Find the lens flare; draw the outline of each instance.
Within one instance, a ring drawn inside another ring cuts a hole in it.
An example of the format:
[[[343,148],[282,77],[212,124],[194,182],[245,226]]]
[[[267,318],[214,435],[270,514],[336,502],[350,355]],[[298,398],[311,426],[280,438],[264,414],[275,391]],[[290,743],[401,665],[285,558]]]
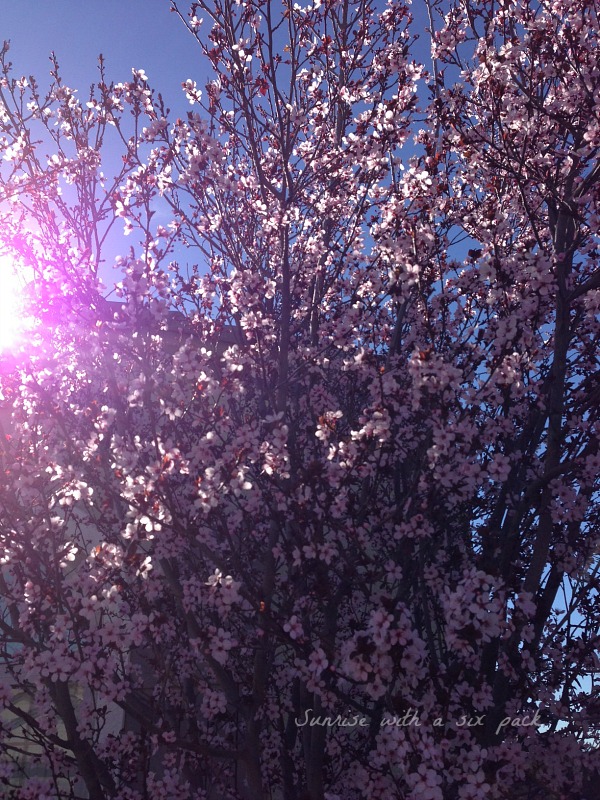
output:
[[[15,263],[9,256],[0,255],[0,354],[8,352],[17,347],[23,328],[23,279],[19,272]]]

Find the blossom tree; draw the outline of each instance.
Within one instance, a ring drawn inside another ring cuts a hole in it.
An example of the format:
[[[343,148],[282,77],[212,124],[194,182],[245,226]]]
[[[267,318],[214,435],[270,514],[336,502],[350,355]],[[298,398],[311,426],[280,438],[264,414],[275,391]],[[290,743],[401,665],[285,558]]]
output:
[[[4,359],[0,552],[0,724],[0,776],[6,798],[242,800],[592,798],[598,771],[598,489],[600,141],[599,21],[594,0],[428,1],[428,31],[418,30],[402,1],[333,0],[308,6],[265,0],[207,0],[173,7],[213,71],[205,88],[185,79],[189,115],[174,120],[140,68],[123,84],[98,83],[85,102],[63,83],[55,64],[50,90],[13,76],[4,45],[0,89],[0,241],[2,249],[30,271],[29,300],[37,321],[27,342]],[[123,228],[129,239],[111,274],[106,255]],[[431,41],[432,59],[420,64],[417,33]]]

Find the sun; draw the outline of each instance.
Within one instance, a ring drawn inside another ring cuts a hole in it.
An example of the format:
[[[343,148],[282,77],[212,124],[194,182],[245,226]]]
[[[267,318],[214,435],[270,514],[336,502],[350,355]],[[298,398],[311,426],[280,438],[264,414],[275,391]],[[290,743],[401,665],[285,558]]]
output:
[[[10,351],[17,347],[23,330],[23,295],[24,281],[16,264],[10,256],[0,254],[0,354]]]

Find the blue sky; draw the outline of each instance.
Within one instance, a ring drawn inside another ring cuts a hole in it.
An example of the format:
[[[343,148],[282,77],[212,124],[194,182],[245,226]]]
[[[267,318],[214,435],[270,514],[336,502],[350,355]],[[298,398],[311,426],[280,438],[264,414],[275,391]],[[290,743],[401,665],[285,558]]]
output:
[[[50,82],[50,51],[56,52],[64,81],[84,95],[90,84],[98,79],[97,58],[100,53],[104,55],[108,79],[116,82],[130,79],[132,67],[145,69],[152,87],[162,92],[172,110],[182,112],[190,109],[181,89],[181,82],[192,77],[203,87],[206,73],[198,45],[175,14],[171,13],[169,0],[0,0],[0,40],[11,40],[10,56],[16,75],[34,75],[42,86]]]
[[[0,41],[11,40],[9,58],[13,65],[13,77],[34,75],[42,90],[50,86],[51,52],[56,53],[63,82],[78,91],[78,97],[84,101],[91,85],[99,80],[98,55],[104,56],[107,81],[130,81],[132,68],[145,70],[152,88],[162,93],[171,112],[170,119],[186,115],[191,108],[181,88],[182,81],[192,77],[202,88],[208,78],[208,71],[198,44],[170,8],[170,0],[0,0]],[[127,251],[135,242],[122,236],[123,225],[118,223],[102,252],[106,266],[101,272],[110,285],[115,277],[110,268],[116,255]],[[104,162],[104,170],[111,175],[110,158]],[[187,3],[181,2],[182,11],[187,11]],[[186,250],[184,262],[190,258]]]

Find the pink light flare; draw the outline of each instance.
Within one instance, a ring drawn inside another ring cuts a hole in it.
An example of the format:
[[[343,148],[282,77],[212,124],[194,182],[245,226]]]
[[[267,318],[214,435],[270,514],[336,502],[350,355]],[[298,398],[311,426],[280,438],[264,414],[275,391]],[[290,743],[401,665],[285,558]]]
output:
[[[24,309],[24,290],[26,282],[21,268],[9,255],[0,255],[0,356],[8,354],[20,348],[25,330],[27,319]]]

